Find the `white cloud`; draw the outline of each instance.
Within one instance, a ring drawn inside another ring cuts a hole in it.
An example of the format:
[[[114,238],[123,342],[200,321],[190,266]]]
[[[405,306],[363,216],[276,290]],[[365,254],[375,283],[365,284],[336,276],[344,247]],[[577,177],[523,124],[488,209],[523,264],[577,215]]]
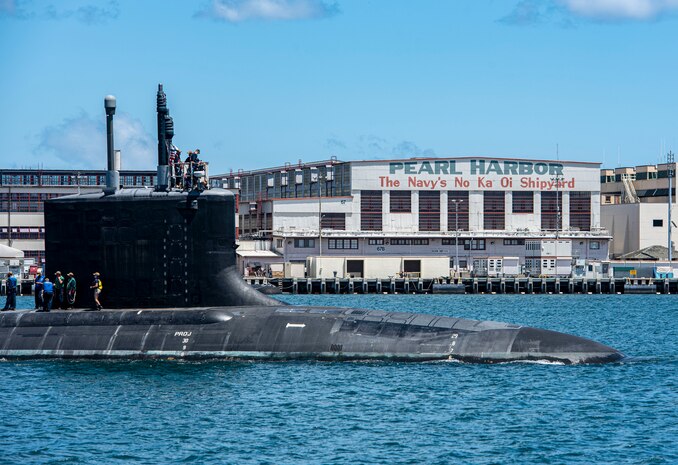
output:
[[[593,19],[612,20],[649,20],[678,10],[678,0],[559,0],[562,5],[573,14]]]
[[[315,19],[333,16],[339,12],[338,6],[334,3],[329,3],[323,0],[213,0],[210,6],[196,15],[234,23],[252,20],[290,20]]]
[[[119,8],[116,0],[111,0],[104,4],[101,1],[94,3],[90,0],[79,0],[75,3],[71,2],[72,8],[52,4],[36,5],[30,0],[0,0],[0,16],[6,16],[14,19],[25,20],[62,20],[75,19],[83,23],[92,25],[104,23],[110,20],[115,19],[119,16]]]
[[[381,159],[397,157],[433,157],[437,156],[435,150],[428,148],[422,149],[416,143],[406,140],[389,140],[373,134],[361,135],[351,142],[345,141],[333,136],[325,141],[325,148],[334,156],[351,158],[360,157],[363,159]]]
[[[67,167],[75,169],[106,169],[107,162],[106,145],[106,131],[104,118],[91,118],[85,112],[76,117],[66,119],[60,124],[45,128],[39,136],[39,143],[33,151],[42,161],[46,168],[56,168]],[[115,148],[121,150],[122,169],[153,169],[156,164],[156,150],[157,144],[144,128],[141,122],[123,113],[118,113],[114,119],[114,140]]]

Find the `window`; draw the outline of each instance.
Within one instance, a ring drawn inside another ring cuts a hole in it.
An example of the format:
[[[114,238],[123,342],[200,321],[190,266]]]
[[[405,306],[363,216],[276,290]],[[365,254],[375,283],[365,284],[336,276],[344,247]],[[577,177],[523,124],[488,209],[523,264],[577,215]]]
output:
[[[529,273],[532,273],[539,274],[541,270],[541,260],[536,258],[526,258],[525,261],[525,271]]]
[[[526,192],[524,191],[513,191],[512,194],[512,209],[513,213],[534,213],[534,193],[531,191]]]
[[[541,230],[560,230],[562,227],[562,216],[557,213],[562,211],[562,196],[559,192],[543,191],[541,194]]]
[[[399,239],[393,238],[395,239],[390,239],[390,244],[393,245],[429,245],[429,239]]]
[[[503,245],[516,246],[520,246],[525,245],[525,239],[504,239],[503,243],[505,244]]]
[[[44,239],[45,229],[44,227],[11,227],[11,232],[9,227],[0,227],[0,239]]]
[[[42,212],[44,209],[44,201],[49,199],[59,197],[67,194],[47,193],[0,193],[0,212],[5,212],[9,211],[18,212]]]
[[[457,230],[468,231],[469,227],[469,191],[448,191],[448,231],[455,231]]]
[[[345,213],[323,213],[321,217],[321,229],[346,230],[345,223]]]
[[[382,192],[373,190],[363,190],[361,193],[361,230],[370,231],[382,231]]]
[[[277,239],[276,243],[276,247],[280,249],[281,248],[283,247],[283,239]]]
[[[500,230],[505,229],[505,196],[503,191],[488,191],[484,193],[484,229],[489,230]]]
[[[384,245],[384,239],[368,239],[368,245]]]
[[[611,201],[611,196],[607,195],[605,197],[605,202],[606,204],[610,204],[612,200]]]
[[[390,191],[390,213],[411,213],[411,191]]]
[[[36,250],[31,251],[27,250],[24,250],[24,258],[30,258],[34,259],[36,264],[43,264],[45,261],[45,252]]]
[[[526,250],[535,251],[541,251],[541,245],[539,241],[526,241],[525,246]]]
[[[358,239],[328,239],[328,249],[358,249]]]
[[[486,250],[486,239],[459,239],[459,245],[464,247],[464,250]],[[455,239],[442,239],[442,245],[455,245]]]
[[[473,239],[469,240],[465,240],[464,249],[465,250],[485,250],[486,248],[486,243],[485,239]]]
[[[294,242],[294,247],[297,248],[314,248],[315,246],[315,239],[295,239]]]
[[[419,191],[419,231],[440,231],[440,193],[436,191]]]
[[[600,242],[598,241],[590,241],[589,244],[589,249],[594,250],[599,250],[600,248]]]
[[[570,192],[570,226],[581,231],[590,231],[591,227],[591,192]]]
[[[663,219],[654,219],[653,222],[653,227],[663,227]]]

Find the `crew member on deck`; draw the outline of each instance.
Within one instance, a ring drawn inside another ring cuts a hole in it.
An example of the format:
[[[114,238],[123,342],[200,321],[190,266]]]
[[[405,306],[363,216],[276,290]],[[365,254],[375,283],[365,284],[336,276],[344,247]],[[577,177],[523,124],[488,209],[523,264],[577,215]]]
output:
[[[95,302],[96,310],[101,310],[102,306],[99,300],[100,295],[102,290],[102,282],[100,278],[100,273],[96,271],[93,275],[93,281],[90,287],[93,291],[94,300]]]
[[[34,283],[35,306],[35,310],[42,308],[42,297],[44,277],[41,272],[38,271],[35,278]]]
[[[55,272],[54,286],[54,290],[55,298],[56,302],[54,306],[58,309],[62,309],[65,308],[65,280],[60,271]]]
[[[46,276],[43,283],[43,305],[42,310],[37,310],[37,312],[50,312],[52,305],[52,303],[55,287],[54,285]]]
[[[17,279],[14,277],[11,271],[7,273],[6,286],[6,301],[3,311],[8,310],[15,310],[16,308]]]
[[[67,309],[72,309],[74,306],[76,295],[77,284],[73,273],[69,271],[68,275],[68,279],[66,287],[67,293]]]

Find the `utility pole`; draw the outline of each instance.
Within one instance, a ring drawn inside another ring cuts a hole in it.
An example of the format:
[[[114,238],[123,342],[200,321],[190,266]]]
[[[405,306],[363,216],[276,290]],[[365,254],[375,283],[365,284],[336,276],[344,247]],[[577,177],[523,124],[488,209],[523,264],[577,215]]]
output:
[[[555,258],[555,273],[558,277],[558,250],[559,232],[561,224],[561,218],[560,185],[564,177],[557,175],[550,179],[555,182],[556,190],[556,215],[555,246],[554,250]]]
[[[672,262],[672,221],[671,217],[672,201],[672,178],[674,175],[674,155],[671,150],[667,155],[667,164],[668,186],[668,256],[669,264],[673,263]]]
[[[459,253],[458,246],[459,238],[458,217],[458,213],[459,205],[464,201],[459,199],[451,200],[455,208],[455,274],[459,276]]]
[[[12,234],[11,211],[12,213],[12,185],[13,181],[11,178],[8,187],[8,215],[7,213],[8,221],[8,246],[11,247],[13,243]]]
[[[321,178],[321,174],[318,168],[318,221],[319,243],[319,257],[322,257],[322,199]]]

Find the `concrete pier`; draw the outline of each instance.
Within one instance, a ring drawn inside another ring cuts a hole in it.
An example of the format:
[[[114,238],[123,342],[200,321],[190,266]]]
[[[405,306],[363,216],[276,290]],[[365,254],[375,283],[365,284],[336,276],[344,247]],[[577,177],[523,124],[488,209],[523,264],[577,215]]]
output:
[[[456,280],[464,285],[467,294],[634,294],[642,293],[673,294],[678,293],[678,279],[646,279],[610,278],[539,278],[517,277],[469,277]],[[331,280],[304,278],[280,278],[248,277],[244,279],[251,284],[269,284],[279,287],[283,293],[300,294],[431,294],[435,283],[454,283],[452,279],[430,279],[386,278],[382,279],[368,278],[336,278]]]

